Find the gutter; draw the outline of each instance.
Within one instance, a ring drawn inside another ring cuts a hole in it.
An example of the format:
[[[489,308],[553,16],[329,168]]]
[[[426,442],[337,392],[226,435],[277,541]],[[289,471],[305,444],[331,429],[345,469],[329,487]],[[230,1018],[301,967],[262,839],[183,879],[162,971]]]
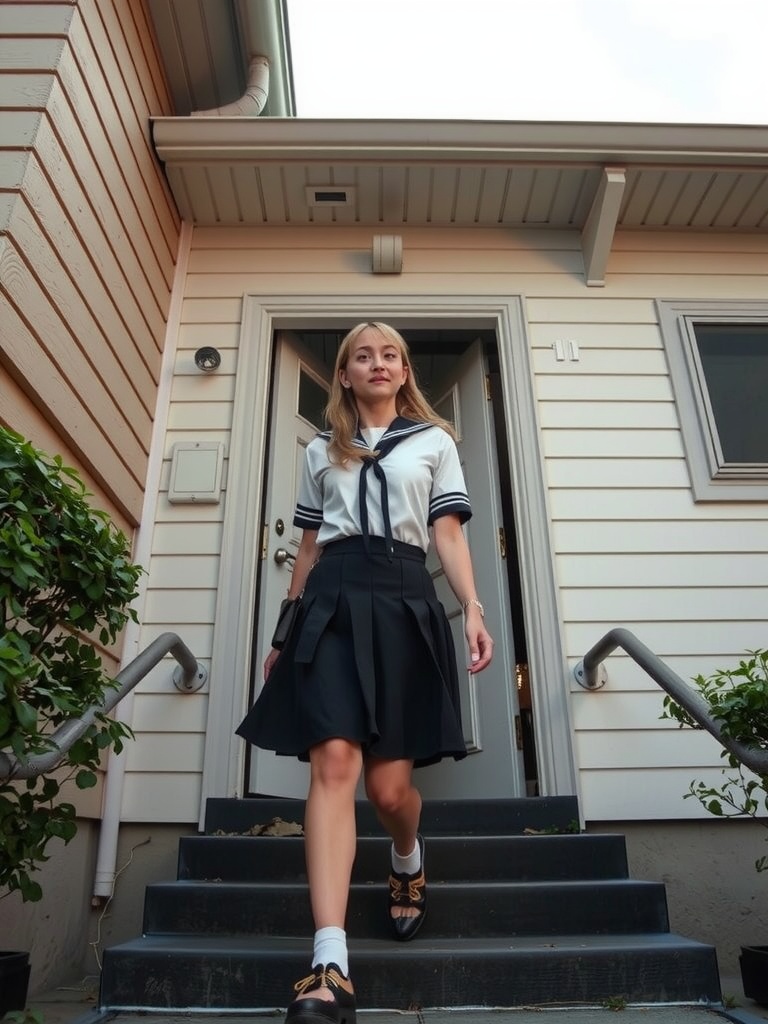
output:
[[[345,120],[223,117],[157,117],[151,119],[154,144],[159,158],[166,163],[217,160],[348,160],[387,161],[450,160],[468,164],[489,162],[595,166],[632,165],[753,168],[764,171],[768,160],[768,127],[749,125],[700,125],[549,122]]]

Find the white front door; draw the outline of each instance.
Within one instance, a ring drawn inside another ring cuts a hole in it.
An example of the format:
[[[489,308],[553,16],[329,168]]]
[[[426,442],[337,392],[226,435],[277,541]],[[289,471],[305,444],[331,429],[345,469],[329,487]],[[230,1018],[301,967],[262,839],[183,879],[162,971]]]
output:
[[[457,653],[465,737],[470,754],[459,763],[448,760],[416,772],[416,780],[425,797],[446,799],[525,795],[522,753],[516,740],[517,696],[506,571],[500,553],[501,506],[491,405],[486,396],[486,373],[482,347],[478,341],[462,356],[452,376],[431,389],[439,413],[454,422],[460,436],[459,449],[474,514],[466,528],[480,597],[484,602],[488,627],[495,641],[494,663],[477,677],[466,671],[467,656],[462,613],[432,551],[427,563],[452,626]],[[261,611],[256,635],[256,670],[261,687],[261,665],[267,652],[280,603],[290,582],[291,558],[297,552],[301,534],[292,524],[305,447],[322,425],[330,371],[303,349],[296,339],[284,333],[277,339],[259,607]],[[305,797],[308,787],[308,767],[297,760],[252,747],[249,791],[265,795]]]
[[[525,796],[525,782],[508,584],[503,554],[502,512],[492,408],[486,382],[486,367],[481,342],[477,341],[464,353],[450,376],[430,387],[437,412],[455,425],[459,436],[458,448],[474,515],[464,528],[471,552],[478,594],[484,605],[486,626],[494,640],[494,657],[490,666],[476,676],[467,672],[468,656],[461,608],[451,590],[432,549],[427,563],[452,628],[458,663],[464,733],[469,755],[459,763],[451,760],[417,771],[417,783],[424,797],[445,799]]]
[[[260,610],[256,639],[255,671],[258,675],[256,695],[263,681],[262,664],[268,651],[280,604],[288,589],[293,560],[298,550],[302,531],[292,525],[306,446],[324,425],[323,410],[327,400],[330,373],[327,369],[288,334],[279,334],[276,340],[274,382],[272,391],[271,436],[262,550],[262,568],[259,606]],[[310,783],[308,766],[294,758],[251,747],[250,791],[264,795],[305,797]]]

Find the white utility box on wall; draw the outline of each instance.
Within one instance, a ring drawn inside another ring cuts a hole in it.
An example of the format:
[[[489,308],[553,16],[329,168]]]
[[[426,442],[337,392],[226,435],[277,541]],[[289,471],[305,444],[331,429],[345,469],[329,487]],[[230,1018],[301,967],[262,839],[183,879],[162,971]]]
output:
[[[178,442],[173,445],[168,497],[170,503],[196,503],[215,504],[220,503],[224,455],[224,444],[220,442]]]

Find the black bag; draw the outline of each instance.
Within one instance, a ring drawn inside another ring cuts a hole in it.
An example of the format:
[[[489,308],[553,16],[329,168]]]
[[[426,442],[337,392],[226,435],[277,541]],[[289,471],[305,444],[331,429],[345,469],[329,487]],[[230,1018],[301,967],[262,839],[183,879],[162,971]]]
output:
[[[272,647],[281,651],[289,639],[293,630],[300,607],[301,599],[299,598],[292,599],[286,598],[281,603],[277,623],[271,643]]]

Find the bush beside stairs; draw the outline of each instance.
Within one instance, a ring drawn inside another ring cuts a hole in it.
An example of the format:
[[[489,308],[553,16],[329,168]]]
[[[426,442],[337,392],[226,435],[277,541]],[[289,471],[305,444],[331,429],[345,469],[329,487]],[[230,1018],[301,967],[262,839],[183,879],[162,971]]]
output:
[[[347,920],[351,969],[360,1008],[498,1007],[651,1003],[721,1003],[715,948],[670,933],[664,885],[629,879],[624,836],[613,834],[569,834],[579,816],[575,797],[425,802],[422,816],[428,885],[428,917],[418,937],[407,945],[390,940],[387,922],[389,844],[367,803],[357,807],[359,839]],[[177,881],[150,885],[146,891],[143,936],[105,951],[100,996],[101,1010],[217,1012],[285,1007],[295,981],[309,973],[312,936],[302,838],[246,834],[276,818],[302,823],[304,802],[269,798],[238,800],[218,799],[208,801],[204,834],[180,839]]]

